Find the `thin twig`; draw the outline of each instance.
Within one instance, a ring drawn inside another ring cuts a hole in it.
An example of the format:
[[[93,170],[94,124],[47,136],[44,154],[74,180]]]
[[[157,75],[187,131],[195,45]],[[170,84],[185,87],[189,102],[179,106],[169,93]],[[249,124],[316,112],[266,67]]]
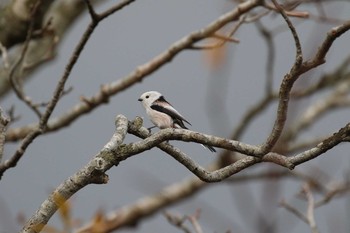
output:
[[[71,72],[87,42],[91,36],[99,22],[111,14],[121,9],[129,4],[135,0],[124,0],[113,7],[107,10],[100,15],[98,22],[92,21],[88,26],[76,47],[75,48],[67,64],[63,74],[58,83],[54,91],[51,99],[48,103],[44,112],[40,119],[39,124],[29,131],[29,132],[24,138],[16,151],[13,156],[2,164],[0,164],[0,179],[5,171],[10,168],[16,166],[17,162],[21,159],[27,148],[34,140],[38,136],[42,134],[47,131],[47,124],[50,117],[57,104],[61,97],[64,92],[65,84],[69,77]]]
[[[314,200],[313,196],[311,192],[311,190],[308,184],[304,184],[302,189],[306,196],[308,202],[307,215],[308,223],[311,229],[312,233],[319,233],[314,217],[314,211],[315,207],[314,204]]]
[[[239,122],[241,122],[233,132],[232,136],[229,138],[236,140],[240,139],[241,138],[243,133],[256,117],[261,113],[266,110],[269,105],[271,104],[274,99],[272,96],[267,95],[261,99],[253,106],[246,111]]]
[[[285,137],[289,141],[294,141],[298,135],[305,131],[327,114],[331,112],[330,110],[334,110],[343,108],[349,106],[350,100],[347,95],[350,89],[350,81],[338,83],[338,86],[334,87],[332,92],[328,96],[321,98],[317,101],[304,110],[304,112],[295,123],[290,126],[288,130],[286,130]]]
[[[173,214],[167,211],[164,211],[163,215],[165,216],[169,223],[178,228],[182,230],[183,232],[188,233],[192,233],[190,229],[186,226],[185,225],[184,223],[186,219],[185,217]]]
[[[257,21],[256,24],[262,36],[265,40],[267,47],[267,53],[268,51],[266,62],[266,78],[265,91],[265,95],[272,95],[273,91],[273,73],[275,65],[275,56],[276,58],[275,46],[272,33],[269,31],[267,29],[260,21]]]
[[[198,193],[208,186],[208,183],[205,183],[195,178],[192,177],[170,185],[164,188],[160,191],[150,196],[143,197],[128,205],[112,211],[108,214],[106,214],[104,227],[103,229],[99,228],[102,232],[112,232],[118,230],[124,227],[133,226],[137,224],[148,216],[160,210],[172,205],[174,203],[185,198],[188,198]],[[226,180],[231,185],[242,182],[254,181],[258,181],[262,179],[266,179],[270,180],[281,179],[286,177],[303,181],[310,183],[314,187],[322,192],[325,188],[323,183],[318,181],[313,175],[308,175],[295,171],[281,171],[278,170],[274,171],[269,171],[252,174],[243,174],[234,176]],[[76,233],[91,233],[95,229],[97,224],[92,220],[76,231]],[[173,218],[175,224],[182,224],[185,220],[183,217],[167,212],[165,213],[170,214]],[[207,170],[215,170],[219,168],[219,161],[215,161]],[[191,232],[189,228],[185,227],[190,232]]]
[[[284,207],[287,210],[293,214],[301,220],[307,224],[309,224],[308,221],[307,217],[302,213],[298,210],[289,204],[284,200],[283,200],[281,201],[280,202],[280,206]]]
[[[31,41],[34,29],[35,20],[34,17],[41,3],[41,1],[37,1],[32,10],[31,14],[31,18],[27,34],[26,39],[24,43],[22,51],[19,57],[12,67],[9,73],[9,77],[8,78],[17,97],[21,100],[30,108],[31,108],[38,117],[40,119],[42,115],[40,111],[35,105],[29,96],[26,95],[20,80],[16,80],[15,73],[16,71],[19,72],[19,67],[22,63],[24,59],[28,49],[30,41]]]
[[[288,144],[288,146],[287,151],[290,153],[295,153],[299,152],[303,150],[306,150],[312,147],[313,147],[318,144],[325,140],[327,138],[324,136],[322,137],[318,137],[314,138],[307,140],[309,139],[304,139],[296,142],[292,144]]]
[[[125,77],[119,79],[113,83],[102,85],[101,90],[93,96],[89,98],[83,98],[88,101],[83,101],[77,104],[67,111],[67,113],[48,122],[47,127],[45,132],[48,132],[56,130],[68,125],[81,116],[88,113],[97,107],[98,107],[107,102],[110,97],[141,81],[164,65],[170,62],[179,53],[188,49],[195,43],[210,36],[222,27],[243,15],[252,9],[260,5],[261,0],[249,0],[251,1],[246,1],[240,4],[234,9],[215,20],[205,27],[190,34],[177,41],[164,51],[156,56],[152,59],[144,64],[139,66],[133,71]],[[7,134],[7,140],[12,141],[26,136],[31,131],[37,127],[37,124],[33,124],[19,129],[10,130]],[[104,14],[99,14],[101,18],[109,16],[111,10],[107,10]],[[132,2],[131,0],[122,2],[124,4]]]
[[[239,19],[239,20],[231,30],[228,34],[229,35],[224,36],[216,34],[209,36],[215,38],[220,39],[220,41],[216,43],[213,44],[197,45],[194,44],[190,46],[190,49],[199,50],[208,50],[220,48],[226,44],[226,42],[230,42],[239,43],[239,40],[234,38],[231,38],[237,31],[240,27],[245,21],[246,15],[242,15]]]
[[[284,6],[287,9],[283,11],[285,11],[285,15],[291,17],[304,18],[308,18],[309,16],[309,12],[301,11],[292,11],[294,8],[298,6],[298,4],[294,4],[296,5]],[[276,10],[274,11],[280,12],[281,7],[280,5],[276,5],[276,2],[273,0],[272,1],[274,4],[265,3],[265,7],[266,7],[271,10]]]
[[[1,40],[0,43],[0,48],[2,59],[3,65],[4,63],[4,68],[6,69],[10,68],[9,67],[8,55],[6,47],[1,43]]]
[[[289,104],[290,92],[293,86],[294,82],[298,79],[300,75],[299,71],[301,67],[303,60],[302,50],[299,38],[295,28],[283,9],[277,2],[276,0],[272,0],[276,8],[284,19],[288,26],[290,30],[294,40],[296,49],[296,55],[294,63],[291,69],[288,74],[286,74],[281,84],[279,96],[279,101],[276,119],[272,131],[268,137],[266,141],[261,147],[261,151],[262,155],[270,151],[275,145],[277,141],[280,137],[282,133],[287,117],[288,105]]]
[[[10,120],[4,115],[3,111],[0,106],[0,165],[3,157],[3,154],[5,142],[5,136],[7,125],[9,124]]]
[[[218,39],[228,42],[237,43],[239,43],[239,40],[235,38],[231,37],[233,38],[227,36],[216,33],[211,37]]]
[[[338,195],[348,193],[350,190],[350,186],[349,182],[347,182],[336,186],[326,193],[322,199],[314,203],[315,208],[317,208],[324,205],[328,203],[335,197]]]
[[[201,212],[199,208],[194,214],[187,216],[187,217],[192,224],[196,233],[203,233],[203,231],[198,221]]]
[[[300,70],[300,74],[307,72],[307,71],[316,67],[326,62],[325,61],[326,56],[336,39],[342,35],[350,29],[350,20],[349,20],[338,26],[334,27],[328,32],[326,37],[322,44],[319,47],[317,52],[314,57],[309,60],[304,62]]]

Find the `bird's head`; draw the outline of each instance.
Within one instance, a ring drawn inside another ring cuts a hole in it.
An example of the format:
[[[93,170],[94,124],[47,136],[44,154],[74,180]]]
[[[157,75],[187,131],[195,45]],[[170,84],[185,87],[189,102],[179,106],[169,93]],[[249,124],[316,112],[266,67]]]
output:
[[[143,93],[138,100],[139,101],[142,103],[145,108],[148,107],[149,107],[157,100],[161,97],[162,97],[162,94],[156,91],[149,91],[144,93]]]

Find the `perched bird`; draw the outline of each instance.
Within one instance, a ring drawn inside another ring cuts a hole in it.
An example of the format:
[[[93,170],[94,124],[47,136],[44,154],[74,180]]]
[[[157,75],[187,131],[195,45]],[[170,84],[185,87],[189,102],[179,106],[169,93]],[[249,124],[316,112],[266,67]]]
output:
[[[170,128],[179,128],[188,129],[183,122],[185,122],[191,125],[171,104],[167,102],[162,94],[156,91],[150,91],[142,94],[138,100],[141,102],[146,111],[146,113],[153,124],[157,127],[161,129]],[[202,145],[207,148],[212,152],[217,152],[214,148],[208,145]]]

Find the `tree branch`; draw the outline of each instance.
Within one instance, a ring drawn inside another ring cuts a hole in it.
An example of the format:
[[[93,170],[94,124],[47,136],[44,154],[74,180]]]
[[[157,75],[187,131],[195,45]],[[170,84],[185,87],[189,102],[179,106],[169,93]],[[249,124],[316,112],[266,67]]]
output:
[[[290,95],[290,92],[293,86],[295,81],[299,78],[298,72],[303,61],[302,50],[298,35],[295,28],[289,19],[284,10],[277,2],[276,0],[272,0],[277,9],[286,22],[292,34],[295,43],[296,51],[296,55],[294,63],[291,69],[288,74],[286,74],[281,84],[279,94],[279,101],[277,111],[277,115],[272,131],[268,137],[266,141],[261,147],[261,156],[272,150],[281,135],[287,118],[287,114]]]
[[[22,51],[19,56],[18,58],[14,63],[9,72],[8,79],[10,81],[12,88],[19,99],[24,102],[27,106],[31,108],[38,117],[41,118],[41,112],[29,96],[26,95],[23,88],[22,81],[17,79],[16,78],[14,74],[20,72],[22,63],[24,59],[28,49],[29,44],[32,38],[34,30],[35,17],[38,13],[39,8],[41,4],[41,0],[39,0],[34,4],[33,8],[30,13],[29,17],[30,21],[28,30],[26,38],[24,42]]]
[[[306,214],[308,221],[309,225],[311,229],[312,233],[319,233],[317,226],[315,221],[314,214],[315,205],[313,196],[310,188],[308,184],[304,184],[302,189],[305,194],[306,197],[308,202],[307,215]]]
[[[12,157],[4,163],[0,165],[0,179],[5,171],[11,167],[15,167],[19,160],[21,159],[27,148],[33,141],[36,137],[46,132],[47,128],[47,123],[52,113],[64,91],[65,84],[72,70],[78,59],[86,44],[99,22],[114,12],[121,9],[125,6],[132,2],[134,0],[125,0],[115,6],[112,11],[108,10],[96,21],[93,20],[88,26],[78,44],[75,48],[71,56],[62,76],[59,81],[54,91],[51,99],[48,103],[45,111],[41,117],[38,125],[32,129],[30,131],[25,137],[22,141],[20,145]]]
[[[26,40],[28,30],[30,22],[33,21],[33,29],[35,30],[40,28],[42,24],[43,19],[45,15],[54,1],[52,0],[46,0],[39,4],[39,7],[34,16],[32,16],[33,8],[42,0],[14,0],[9,3],[1,8],[0,9],[0,41],[6,48],[10,48],[16,44],[23,42]],[[12,30],[15,28],[17,30]]]
[[[79,1],[62,0],[58,1],[44,0],[39,7],[39,11],[44,15],[36,14],[35,17],[35,30],[40,31],[39,35],[32,38],[29,43],[26,55],[21,68],[21,72],[16,72],[15,79],[23,82],[29,79],[31,74],[44,63],[50,60],[54,57],[57,45],[62,39],[64,34],[72,23],[80,14],[84,8],[84,4]],[[9,67],[12,67],[22,52],[22,44],[17,45],[12,47],[10,51],[8,51],[7,64],[0,64],[0,97],[4,96],[11,90],[11,86],[7,78],[9,75]],[[20,29],[14,24],[16,20],[11,20],[0,20],[0,24],[5,21],[6,26],[5,28],[10,29],[12,33],[15,32],[23,31],[21,37],[26,38],[28,30],[28,26],[29,19],[20,22],[28,25],[23,28]],[[27,2],[35,2],[38,0],[29,0],[23,1],[19,0],[10,2],[15,4],[18,12],[18,16],[22,16],[28,14],[28,13],[23,14],[23,10],[30,12],[31,8],[25,9],[28,7]],[[7,31],[5,30],[0,30],[0,37]],[[0,13],[0,17],[2,16],[7,17]],[[21,39],[20,41],[25,41],[25,39]],[[17,30],[13,30],[13,28],[19,29]],[[8,12],[12,12],[10,9]],[[45,28],[48,24],[49,26]]]
[[[114,165],[118,164],[120,157],[115,157],[114,152],[119,151],[119,147],[122,143],[127,132],[128,121],[124,116],[118,115],[115,122],[116,128],[114,135],[106,145],[88,164],[66,180],[55,189],[41,205],[38,210],[26,223],[20,232],[25,233],[39,233],[60,206],[57,202],[57,199],[61,199],[60,204],[62,204],[74,194],[84,187],[90,184],[103,184],[108,182],[108,176],[104,173]]]
[[[106,183],[108,178],[105,172],[114,165],[118,166],[120,162],[132,156],[156,146],[165,151],[185,166],[202,180],[208,182],[217,182],[227,178],[240,171],[257,163],[264,162],[272,162],[280,165],[291,166],[300,164],[318,156],[339,143],[349,138],[350,132],[350,124],[340,130],[332,136],[325,140],[328,142],[321,143],[316,147],[302,153],[291,157],[287,157],[271,152],[262,158],[248,157],[241,159],[234,163],[225,167],[210,172],[203,168],[192,160],[179,150],[164,142],[170,140],[176,140],[191,141],[205,144],[210,143],[210,145],[252,154],[258,148],[246,144],[235,141],[207,135],[182,129],[164,129],[138,142],[126,144],[122,144],[127,131],[137,136],[144,137],[148,136],[148,130],[142,126],[142,118],[137,118],[132,122],[128,122],[125,116],[119,115],[116,118],[116,129],[115,133],[111,139],[97,155],[84,167],[57,187],[43,203],[37,212],[30,219],[25,225],[21,232],[40,232],[50,218],[57,210],[60,206],[54,201],[59,197],[64,200],[68,199],[82,188],[92,183]],[[154,204],[158,206],[165,203],[158,200]],[[168,203],[170,199],[166,198],[165,202]],[[198,188],[202,187],[199,184]]]
[[[138,67],[128,75],[112,83],[108,84],[102,86],[100,91],[90,98],[84,98],[82,102],[77,104],[61,116],[51,120],[48,122],[46,132],[50,132],[69,125],[79,117],[90,112],[91,111],[102,104],[106,103],[110,97],[122,91],[139,82],[147,76],[154,72],[167,63],[168,63],[179,53],[189,48],[197,42],[210,36],[228,23],[238,19],[242,15],[254,8],[260,5],[261,0],[249,0],[240,4],[233,10],[223,15],[202,29],[194,32],[189,35],[184,37],[173,44],[169,48],[152,59],[148,62]],[[24,137],[34,128],[38,126],[35,123],[30,125],[15,129],[11,129],[8,131],[6,139],[9,141],[14,141]]]
[[[6,116],[5,117],[3,111],[0,106],[0,163],[1,163],[3,156],[4,146],[5,142],[5,138],[6,128],[10,121]]]
[[[208,135],[183,129],[164,129],[150,136],[148,131],[145,127],[136,128],[131,125],[129,128],[128,132],[142,138],[145,138],[145,140],[131,144],[130,146],[133,151],[130,156],[149,149],[155,146],[166,152],[182,164],[202,180],[208,182],[217,182],[227,178],[240,171],[257,163],[264,162],[271,162],[287,168],[292,169],[296,166],[319,156],[340,143],[349,140],[350,132],[350,123],[314,147],[293,156],[289,157],[272,152],[267,153],[263,158],[260,158],[260,151],[259,147],[247,144],[237,141]],[[249,156],[241,159],[236,162],[215,171],[209,172],[192,160],[184,153],[163,142],[170,140],[178,140],[190,142],[195,142],[209,145],[237,152],[247,155]]]

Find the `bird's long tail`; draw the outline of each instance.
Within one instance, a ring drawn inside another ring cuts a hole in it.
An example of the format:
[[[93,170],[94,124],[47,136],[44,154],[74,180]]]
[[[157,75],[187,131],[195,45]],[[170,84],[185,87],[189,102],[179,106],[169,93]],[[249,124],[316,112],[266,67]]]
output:
[[[203,147],[209,150],[214,153],[215,152],[216,152],[215,148],[211,146],[207,145],[200,144],[203,146]]]
[[[188,129],[181,120],[179,120],[175,119],[173,124],[173,128]],[[215,152],[216,152],[215,148],[211,147],[213,146],[205,145],[201,144],[202,147],[203,145],[203,147],[208,149],[209,150],[214,153]],[[189,123],[188,121],[187,123]]]

